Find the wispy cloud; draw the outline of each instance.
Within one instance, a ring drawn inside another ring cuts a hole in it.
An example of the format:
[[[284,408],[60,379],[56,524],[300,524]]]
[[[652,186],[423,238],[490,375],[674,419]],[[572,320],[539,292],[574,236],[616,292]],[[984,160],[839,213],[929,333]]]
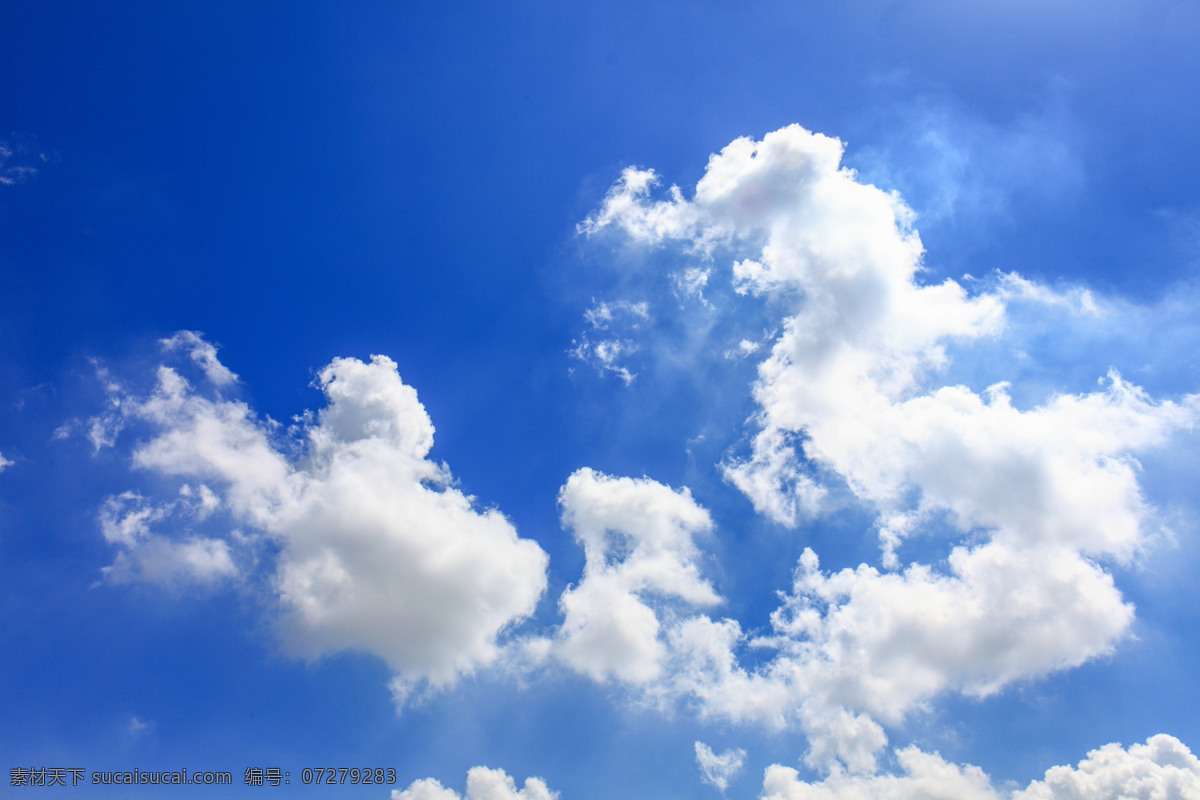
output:
[[[592,304],[583,314],[588,326],[578,339],[572,341],[573,348],[568,352],[572,357],[595,367],[598,371],[615,373],[627,385],[632,384],[637,375],[629,369],[628,359],[642,348],[634,337],[642,326],[650,320],[648,304],[644,302],[616,301],[610,302],[599,301]]]
[[[34,178],[43,164],[47,163],[54,159],[53,155],[40,151],[33,136],[23,135],[10,140],[0,139],[0,185],[10,186],[22,183]]]
[[[1062,93],[1051,88],[1039,108],[1003,121],[985,119],[936,94],[926,93],[907,101],[882,100],[874,106],[879,130],[871,145],[855,149],[852,162],[864,181],[900,190],[919,214],[920,222],[930,225],[986,225],[1010,219],[1019,203],[1043,207],[1072,202],[1071,198],[1086,190],[1087,174],[1083,163],[1082,142]],[[904,77],[884,82],[889,96],[896,94],[896,81],[910,94]]]
[[[744,750],[738,749],[729,749],[717,755],[706,743],[695,741],[694,746],[696,759],[703,781],[715,787],[723,793],[728,789],[730,783],[742,769],[746,754]]]

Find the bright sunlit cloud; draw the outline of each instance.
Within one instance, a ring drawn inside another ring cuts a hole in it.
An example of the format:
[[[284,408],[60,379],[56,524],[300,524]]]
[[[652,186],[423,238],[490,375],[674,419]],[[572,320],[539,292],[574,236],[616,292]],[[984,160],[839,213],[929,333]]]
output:
[[[148,423],[152,435],[134,445],[131,458],[137,468],[181,481],[178,498],[156,502],[132,491],[107,499],[99,517],[105,538],[118,549],[117,559],[104,573],[114,583],[140,579],[165,584],[183,577],[202,582],[235,576],[268,542],[279,550],[268,579],[278,599],[285,647],[309,658],[341,650],[361,650],[381,656],[396,673],[391,685],[400,706],[420,687],[443,688],[499,656],[498,635],[531,613],[546,584],[547,557],[535,542],[522,538],[498,509],[477,510],[473,500],[454,487],[448,468],[427,459],[435,431],[415,391],[400,380],[395,362],[378,355],[368,362],[339,357],[322,370],[317,380],[329,404],[285,434],[259,419],[245,403],[222,396],[235,378],[216,358],[214,347],[191,332],[181,332],[162,343],[168,354],[183,344],[211,386],[194,386],[171,366],[158,366],[156,388],[147,396],[122,395],[118,424]],[[188,518],[207,516],[220,508],[238,527],[217,540],[185,533]]]

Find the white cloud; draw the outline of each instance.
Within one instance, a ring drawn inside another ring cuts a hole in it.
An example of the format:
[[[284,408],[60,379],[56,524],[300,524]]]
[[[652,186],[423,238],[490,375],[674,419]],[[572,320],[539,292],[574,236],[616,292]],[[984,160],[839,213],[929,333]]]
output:
[[[265,428],[247,404],[220,397],[205,397],[170,366],[158,366],[156,389],[145,399],[124,395],[117,403],[123,417],[149,422],[157,431],[152,438],[139,444],[133,451],[133,464],[138,467],[171,476],[210,481],[221,487],[224,499],[234,513],[259,525],[266,525],[288,504],[292,470],[285,455],[277,450]]]
[[[725,358],[734,360],[748,357],[753,355],[759,351],[762,347],[762,343],[753,341],[746,339],[741,339],[736,347],[728,349],[724,353]]]
[[[153,532],[152,525],[169,517],[177,510],[174,503],[154,504],[133,491],[106,499],[99,516],[102,533],[106,540],[121,549],[113,564],[101,570],[105,581],[115,584],[141,581],[172,588],[182,581],[209,584],[239,575],[229,542],[191,534],[171,539]]]
[[[285,644],[307,658],[338,650],[360,650],[382,657],[396,673],[391,686],[399,704],[422,686],[441,688],[499,656],[498,638],[506,628],[531,614],[545,586],[547,557],[535,542],[519,538],[512,524],[496,509],[481,510],[455,486],[447,467],[427,459],[435,431],[413,388],[402,383],[394,361],[377,355],[369,362],[337,358],[320,372],[317,380],[329,403],[299,429],[299,440],[283,441],[246,404],[191,386],[174,368],[160,366],[155,390],[147,397],[119,396],[120,417],[151,425],[154,434],[133,449],[133,465],[152,473],[186,480],[173,500],[154,504],[131,492],[109,499],[100,517],[104,535],[122,550],[106,574],[111,580],[153,580],[185,568],[195,577],[232,575],[235,549],[256,536],[267,537],[279,547],[271,581],[280,603]],[[234,381],[203,341],[179,336],[164,341],[167,351],[183,344],[218,390]],[[217,509],[227,512],[229,522],[250,527],[250,536],[207,539],[188,535],[182,517],[213,526]],[[153,531],[168,526],[178,531],[170,535]]]
[[[708,514],[683,490],[677,492],[647,479],[611,478],[584,469],[571,477],[560,496],[564,521],[584,547],[587,560],[583,580],[559,599],[564,618],[552,652],[575,669],[598,680],[618,679],[652,700],[680,699],[694,704],[700,715],[779,728],[798,726],[809,739],[808,763],[816,769],[871,774],[887,738],[881,724],[899,725],[907,713],[945,690],[984,697],[1015,681],[1074,666],[1109,651],[1128,628],[1134,615],[1107,573],[1072,547],[1051,541],[1032,545],[998,538],[952,550],[946,573],[916,564],[901,572],[883,572],[866,565],[825,574],[811,549],[803,552],[792,589],[771,616],[771,633],[747,640],[737,620],[714,620],[695,610],[720,601],[700,572],[692,535],[709,528]],[[737,653],[746,645],[773,651],[757,668],[744,668]],[[666,594],[687,602],[664,605]]]
[[[680,624],[672,637],[679,664],[669,679],[672,692],[698,699],[704,712],[737,720],[758,720],[777,727],[798,722],[810,738],[809,764],[822,769],[839,761],[854,772],[874,770],[874,755],[887,741],[876,720],[895,726],[911,710],[948,689],[983,697],[1015,681],[1074,666],[1108,652],[1129,627],[1134,614],[1106,572],[1077,549],[1081,543],[1069,537],[1033,539],[1002,532],[987,542],[953,548],[946,573],[916,563],[901,572],[883,572],[866,565],[829,574],[821,573],[815,553],[806,550],[796,574],[795,585],[771,619],[773,633],[750,643],[776,648],[776,654],[756,671],[743,669],[734,655],[743,638],[737,623],[696,618]],[[1097,532],[1096,549],[1112,549],[1101,530]]]
[[[535,777],[527,778],[522,788],[518,790],[513,779],[502,770],[477,766],[469,769],[465,796],[461,795],[431,778],[415,781],[405,790],[393,790],[391,794],[392,800],[555,800],[559,794],[550,790],[542,779]]]
[[[913,565],[901,573],[882,573],[867,565],[823,575],[812,550],[805,550],[792,592],[771,618],[783,656],[799,670],[811,692],[831,703],[865,711],[887,723],[898,723],[907,710],[948,687],[982,697],[1015,680],[1074,665],[1106,651],[1131,622],[1134,612],[1114,587],[1110,576],[1070,549],[1052,546],[1019,551],[994,541],[973,548],[957,547],[949,557],[950,575],[942,575],[923,565]]]
[[[775,294],[793,306],[754,387],[761,427],[750,456],[726,463],[726,475],[764,514],[791,526],[821,509],[820,469],[838,474],[857,495],[893,515],[901,512],[912,487],[921,490],[924,507],[953,511],[962,527],[1019,528],[1038,538],[1046,534],[1075,536],[1101,522],[1099,537],[1088,536],[1085,550],[1127,555],[1137,537],[1135,521],[1145,516],[1129,453],[1161,444],[1172,430],[1195,423],[1197,400],[1158,404],[1113,374],[1109,390],[1077,397],[1060,396],[1027,413],[1013,409],[1001,387],[984,398],[960,386],[926,387],[946,361],[946,344],[1002,333],[1007,299],[1069,305],[1086,314],[1100,313],[1095,300],[1086,291],[1055,292],[1011,273],[1000,277],[996,291],[971,296],[953,280],[929,286],[919,282],[922,248],[904,203],[840,168],[841,142],[792,126],[767,135],[760,143],[740,138],[712,157],[691,201],[675,191],[667,200],[650,201],[647,181],[631,183],[626,173],[587,229],[616,226],[650,244],[675,238],[697,247],[720,237],[732,241],[734,279],[748,292]],[[688,206],[687,225],[646,224],[681,206]],[[1003,510],[1023,508],[1029,511],[1017,520]],[[1013,503],[1015,492],[1041,503]]]
[[[627,367],[627,359],[642,349],[633,337],[641,326],[650,320],[648,305],[645,301],[635,303],[627,301],[605,302],[596,302],[583,314],[589,326],[577,339],[572,341],[573,347],[569,352],[572,357],[589,364],[602,373],[606,371],[616,374],[628,387],[638,376]]]
[[[210,516],[220,508],[221,501],[218,495],[204,483],[196,486],[185,484],[179,488],[179,494],[184,503],[188,504],[192,514],[199,519],[204,519]]]
[[[128,424],[131,410],[121,408],[127,393],[124,387],[115,380],[107,368],[96,359],[90,359],[90,363],[95,372],[96,377],[103,385],[105,396],[105,409],[86,420],[75,418],[69,419],[57,427],[52,436],[53,440],[64,440],[69,438],[79,430],[84,430],[83,435],[92,445],[95,452],[113,445],[120,434]]]
[[[391,794],[392,800],[462,800],[462,796],[451,789],[444,787],[438,780],[431,778],[416,780],[405,790],[393,790]]]
[[[703,292],[712,274],[711,268],[689,266],[671,276],[677,294],[683,298],[693,297],[700,301],[705,302]]]
[[[694,537],[712,529],[710,515],[693,500],[688,489],[676,491],[653,480],[609,477],[584,467],[571,475],[558,496],[564,523],[584,548],[586,560],[582,582],[565,590],[559,601],[564,617],[554,652],[571,667],[600,681],[613,677],[636,684],[647,684],[661,675],[666,652],[661,633],[659,611],[672,601],[685,607],[716,605],[722,599],[700,574]]]
[[[216,347],[203,339],[201,334],[193,331],[182,330],[159,342],[166,350],[183,349],[187,351],[191,359],[201,367],[208,380],[215,386],[222,387],[231,385],[237,382],[237,376],[218,360]]]
[[[14,463],[10,460],[5,458],[1,452],[0,455],[0,472],[3,472],[6,468],[10,467]]]
[[[1161,733],[1150,738],[1144,745],[1136,744],[1125,750],[1118,744],[1109,744],[1091,752],[1075,767],[1059,766],[1048,769],[1043,780],[1033,782],[1028,788],[1013,795],[1013,800],[1125,800],[1132,797],[1141,800],[1200,800],[1200,761],[1176,738]]]
[[[144,581],[167,587],[173,586],[181,579],[201,583],[212,583],[237,576],[239,571],[234,562],[230,544],[224,540],[201,537],[191,537],[178,541],[158,536],[149,536],[132,548],[119,553],[112,565],[102,569],[106,581],[116,584]]]
[[[327,650],[363,648],[383,656],[399,674],[393,688],[403,695],[419,677],[438,687],[498,656],[496,638],[506,627],[531,613],[545,586],[546,555],[535,542],[519,538],[512,524],[497,510],[476,511],[471,499],[452,486],[449,471],[425,458],[433,440],[433,428],[413,389],[402,383],[391,360],[377,355],[369,365],[353,359],[337,359],[320,374],[320,385],[331,401],[309,433],[312,450],[301,490],[273,527],[288,541],[278,569],[278,585],[297,647],[314,654]]]
[[[588,217],[579,227],[580,231],[591,236],[612,225],[617,226],[634,241],[647,243],[670,239],[694,238],[701,235],[703,230],[696,208],[684,199],[678,186],[670,186],[670,201],[648,202],[650,190],[661,182],[654,170],[642,170],[635,167],[626,167],[619,180],[608,193],[599,212]]]
[[[729,749],[718,755],[705,743],[696,740],[694,744],[696,761],[701,773],[702,780],[715,787],[723,793],[728,787],[730,783],[742,769],[746,754],[743,749]]]
[[[613,225],[646,244],[681,239],[690,248],[707,249],[713,241],[728,241],[733,252],[746,254],[733,262],[734,280],[743,292],[798,297],[799,308],[789,316],[767,362],[762,365],[756,390],[766,435],[756,440],[752,458],[728,464],[728,475],[763,511],[788,524],[796,524],[819,498],[811,479],[797,472],[799,453],[783,434],[803,432],[816,438],[815,423],[828,418],[858,420],[880,403],[911,391],[921,373],[945,361],[941,341],[947,337],[973,337],[995,332],[1003,321],[1003,307],[995,296],[971,297],[954,281],[929,286],[916,283],[922,251],[920,240],[910,228],[911,214],[898,197],[856,182],[852,172],[838,168],[843,148],[839,141],[792,126],[767,135],[761,142],[740,138],[712,157],[691,201],[676,192],[664,201],[649,201],[646,184],[630,184],[626,173],[590,223],[589,231]],[[690,209],[687,225],[650,225],[645,222],[683,205]]]
[[[645,321],[649,319],[648,304],[644,301],[635,303],[627,301],[606,302],[602,301],[594,301],[592,306],[585,312],[585,318],[591,327],[598,329],[606,329],[623,317],[635,321]]]
[[[1064,307],[1079,315],[1098,317],[1106,316],[1107,312],[1100,306],[1094,294],[1084,287],[1071,287],[1065,290],[1057,290],[1029,280],[1016,273],[1011,272],[998,274],[998,294],[1007,301],[1015,299],[1038,303],[1043,305]]]
[[[937,754],[929,754],[912,747],[897,751],[896,757],[903,775],[854,775],[838,771],[819,782],[810,783],[799,780],[796,769],[774,764],[765,771],[761,800],[1001,800],[987,775],[977,767],[949,764]]]
[[[1044,779],[1032,782],[1026,789],[1013,792],[997,789],[987,775],[976,766],[951,764],[936,753],[926,753],[913,746],[896,751],[900,774],[853,775],[838,771],[818,782],[803,782],[795,769],[775,764],[766,769],[761,800],[1002,800],[1173,800],[1195,800],[1200,797],[1200,762],[1178,739],[1160,733],[1143,745],[1135,744],[1126,750],[1114,742],[1091,752],[1077,767],[1055,766],[1046,771]]]
[[[798,457],[794,446],[795,436],[778,429],[766,429],[757,434],[753,443],[754,456],[750,459],[723,464],[724,477],[749,499],[757,511],[782,524],[793,527],[803,520],[811,519],[823,511],[828,490],[809,474]]]
[[[722,718],[741,723],[758,723],[777,730],[796,723],[797,696],[786,675],[777,671],[778,662],[773,660],[759,670],[747,670],[738,663],[737,651],[745,638],[739,622],[731,619],[714,620],[703,614],[676,621],[668,634],[670,666],[659,692],[668,696],[692,698],[701,716]]]
[[[728,260],[734,291],[764,297],[785,314],[751,391],[758,406],[750,454],[723,463],[724,475],[766,516],[792,527],[838,505],[846,492],[877,512],[884,572],[866,565],[825,575],[811,550],[802,557],[795,585],[772,618],[772,634],[747,641],[737,621],[676,617],[665,637],[672,667],[658,678],[660,690],[693,698],[703,713],[776,725],[800,724],[810,738],[809,764],[822,769],[871,773],[887,740],[880,723],[892,725],[942,691],[987,695],[1011,683],[1073,666],[1110,651],[1131,624],[1133,612],[1100,564],[1131,559],[1154,534],[1153,513],[1139,486],[1137,454],[1164,445],[1175,431],[1193,427],[1200,413],[1200,395],[1159,402],[1111,369],[1099,390],[1080,394],[1055,393],[1024,409],[1015,406],[1003,381],[982,392],[938,381],[955,351],[1005,337],[1009,304],[1096,319],[1108,308],[1083,289],[1052,290],[1010,273],[972,294],[955,281],[923,282],[922,249],[911,211],[898,196],[859,182],[854,172],[841,167],[842,142],[792,125],[755,141],[742,137],[712,156],[690,200],[675,186],[664,199],[653,199],[654,172],[628,169],[582,228],[591,235],[610,228],[643,245],[676,243],[684,252]],[[936,533],[959,541],[943,568],[915,564],[900,570],[903,543],[912,535]],[[751,671],[740,666],[736,650],[745,645],[776,648],[776,654]]]

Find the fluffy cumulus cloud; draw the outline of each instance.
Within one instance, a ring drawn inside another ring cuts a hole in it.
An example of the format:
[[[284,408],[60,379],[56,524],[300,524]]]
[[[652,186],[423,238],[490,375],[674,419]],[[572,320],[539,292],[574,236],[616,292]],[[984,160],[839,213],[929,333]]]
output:
[[[1123,800],[1128,797],[1143,800],[1200,800],[1200,761],[1178,740],[1168,735],[1160,734],[1150,738],[1144,745],[1133,745],[1127,750],[1114,743],[1093,751],[1075,767],[1057,766],[1047,771],[1043,780],[1033,782],[1026,790],[1013,794],[1013,800]]]
[[[660,616],[673,616],[676,609],[717,605],[721,600],[709,582],[701,576],[695,537],[712,529],[709,513],[695,502],[687,489],[677,490],[651,480],[609,477],[584,467],[571,476],[561,490],[559,498],[564,526],[570,528],[584,549],[586,560],[582,581],[565,591],[559,600],[564,619],[554,645],[555,654],[574,669],[601,681],[613,678],[636,684],[649,684],[662,676],[667,653]]]
[[[392,800],[555,800],[559,794],[550,790],[542,779],[535,777],[527,778],[519,791],[512,777],[502,770],[479,766],[469,769],[465,796],[445,787],[437,780],[431,778],[415,781],[405,790],[393,790],[391,794]]]
[[[711,528],[710,516],[689,494],[646,479],[616,478],[585,469],[574,474],[560,492],[564,526],[571,529],[587,555],[583,579],[559,598],[564,622],[543,649],[579,672],[601,681],[619,681],[650,701],[684,700],[704,716],[781,729],[798,725],[810,740],[806,762],[815,769],[871,775],[888,740],[883,725],[898,725],[911,710],[948,689],[983,697],[1015,681],[1070,667],[1108,651],[1128,627],[1134,614],[1107,572],[1073,548],[1054,542],[1015,548],[996,538],[952,550],[944,572],[918,563],[897,572],[865,565],[826,573],[811,548],[803,551],[790,592],[783,593],[766,632],[749,638],[735,619],[714,619],[704,612],[722,600],[703,575],[695,537]],[[746,667],[739,656],[747,645],[768,653],[756,667]]]
[[[949,557],[950,575],[941,574],[924,565],[913,565],[901,573],[884,573],[865,565],[831,574],[821,572],[814,552],[806,549],[795,577],[794,590],[771,618],[785,657],[805,666],[806,680],[826,698],[844,706],[867,710],[875,717],[895,724],[907,709],[949,686],[976,695],[985,695],[1014,680],[1077,664],[1108,649],[1110,642],[1127,627],[1134,610],[1122,600],[1109,575],[1071,551],[1053,547],[1019,553],[993,542],[972,549],[957,547]]]
[[[396,673],[392,686],[400,703],[419,686],[443,687],[499,656],[498,636],[532,612],[545,586],[547,557],[535,542],[520,538],[510,521],[495,509],[482,510],[455,486],[447,467],[428,459],[435,430],[414,389],[402,382],[395,363],[386,357],[334,359],[316,379],[328,405],[287,432],[259,418],[247,404],[225,396],[237,378],[217,360],[213,346],[186,331],[162,342],[166,351],[183,350],[197,368],[199,384],[193,386],[175,366],[159,366],[154,389],[142,397],[110,382],[110,393],[118,399],[99,425],[115,434],[124,426],[141,426],[150,433],[133,448],[132,462],[139,469],[180,483],[175,497],[150,499],[131,491],[109,499],[99,515],[104,535],[119,551],[105,576],[115,582],[139,579],[163,583],[183,577],[205,582],[238,576],[272,547],[275,553],[270,583],[279,600],[285,642],[292,651],[311,658],[338,649],[364,651],[382,657]]]
[[[1048,769],[1043,780],[1035,780],[1025,789],[1012,792],[996,788],[988,776],[976,766],[951,764],[935,753],[926,753],[913,746],[897,751],[898,774],[855,775],[837,771],[819,782],[802,781],[797,770],[776,764],[766,769],[761,800],[1002,800],[1182,800],[1200,799],[1200,762],[1179,740],[1161,733],[1126,750],[1114,742],[1091,752],[1077,767],[1059,766]]]
[[[782,313],[751,390],[758,407],[748,452],[723,462],[724,476],[766,516],[786,526],[796,526],[850,499],[876,510],[881,564],[823,573],[814,552],[806,551],[768,633],[748,641],[737,622],[696,615],[675,621],[667,638],[677,667],[661,680],[699,703],[703,712],[782,725],[798,722],[811,738],[810,765],[870,775],[886,739],[883,729],[943,690],[986,696],[1015,681],[1075,665],[1113,649],[1134,617],[1103,564],[1130,561],[1155,533],[1154,515],[1138,483],[1137,454],[1163,445],[1200,416],[1200,396],[1158,401],[1111,369],[1094,392],[1052,394],[1019,408],[1002,376],[985,389],[944,382],[952,352],[963,353],[1011,334],[1010,306],[1045,307],[1059,313],[1095,316],[1106,312],[1087,291],[1048,289],[1017,275],[1000,275],[972,293],[955,281],[927,282],[912,213],[898,196],[862,182],[841,164],[842,142],[792,125],[758,140],[738,139],[713,156],[690,198],[676,186],[657,196],[657,174],[629,167],[581,230],[591,235],[610,229],[642,245],[670,246],[713,266],[709,275],[725,274],[733,294],[761,297]],[[942,565],[901,565],[904,543],[916,535],[951,536],[951,553]],[[776,649],[774,656],[752,670],[739,665],[735,650],[746,644]],[[932,764],[910,756],[916,772]]]

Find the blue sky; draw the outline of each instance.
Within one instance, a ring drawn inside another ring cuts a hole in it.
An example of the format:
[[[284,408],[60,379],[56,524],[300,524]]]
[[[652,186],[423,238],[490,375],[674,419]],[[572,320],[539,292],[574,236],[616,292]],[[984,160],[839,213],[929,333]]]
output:
[[[1200,12],[1191,2],[879,3],[282,4],[12,3],[0,33],[0,566],[0,751],[12,768],[232,771],[231,795],[496,800],[571,798],[1115,798],[1139,784],[1178,798],[1200,793],[1198,695],[1200,328],[1200,145]],[[302,769],[329,766],[394,768],[390,785],[301,787]],[[242,785],[247,766],[289,771],[289,789]],[[129,788],[91,786],[38,792],[127,798]],[[146,796],[226,796],[186,785]]]

